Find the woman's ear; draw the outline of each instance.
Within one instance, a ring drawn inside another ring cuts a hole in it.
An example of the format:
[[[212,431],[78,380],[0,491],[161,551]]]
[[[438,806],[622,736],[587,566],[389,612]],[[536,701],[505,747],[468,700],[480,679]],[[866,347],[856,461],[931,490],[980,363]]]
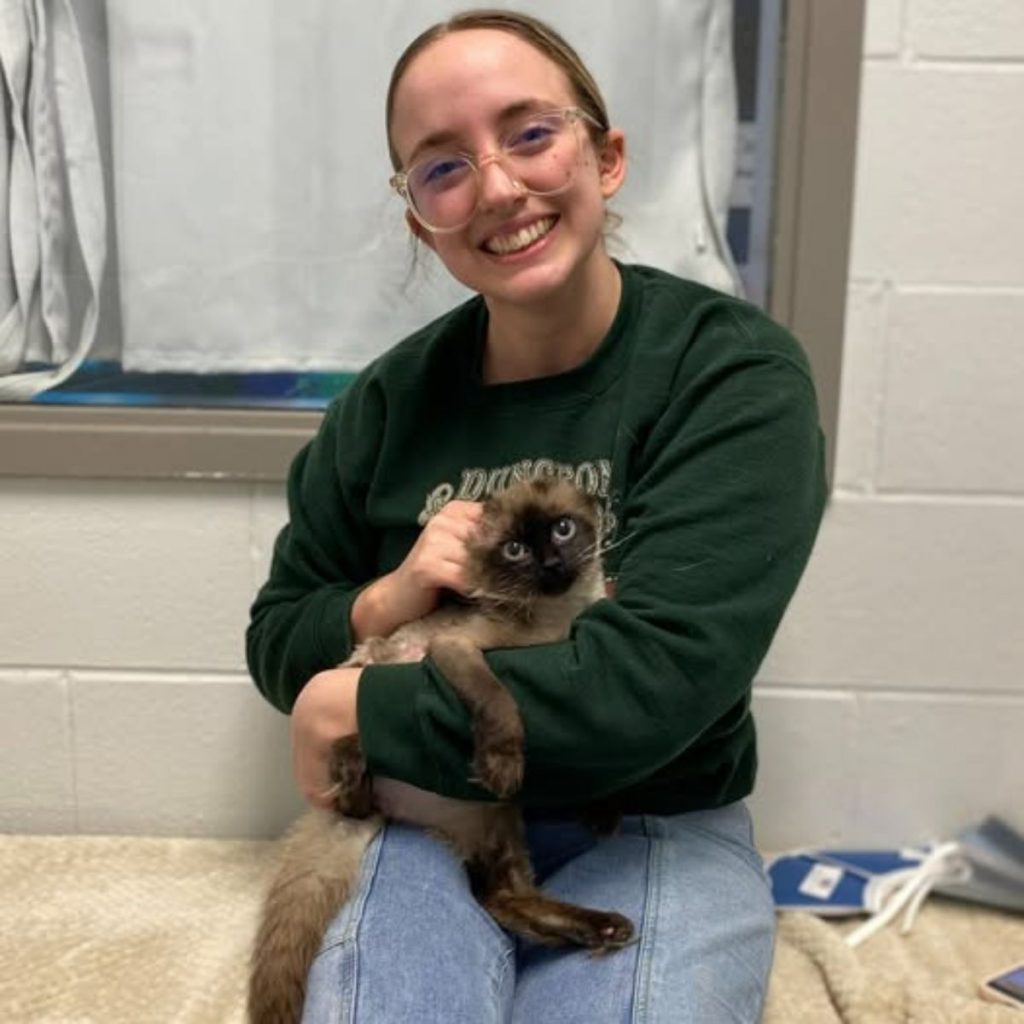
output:
[[[407,224],[411,232],[415,238],[423,243],[432,250],[436,252],[436,243],[433,234],[421,225],[408,209],[405,215]]]
[[[613,128],[608,130],[598,155],[598,165],[602,194],[605,199],[610,199],[618,192],[625,180],[627,167],[625,134],[622,130]]]

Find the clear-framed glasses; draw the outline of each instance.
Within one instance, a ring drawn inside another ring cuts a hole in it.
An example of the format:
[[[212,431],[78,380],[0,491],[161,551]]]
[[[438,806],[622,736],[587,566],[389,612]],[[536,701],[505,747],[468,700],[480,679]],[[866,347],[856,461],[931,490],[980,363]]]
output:
[[[599,128],[604,127],[578,106],[526,115],[504,134],[499,151],[480,157],[458,151],[431,152],[391,178],[389,183],[405,200],[413,216],[432,233],[442,234],[458,231],[470,222],[480,202],[480,170],[489,163],[498,162],[516,188],[533,195],[550,196],[566,191],[573,183],[581,157],[579,123],[585,121]]]

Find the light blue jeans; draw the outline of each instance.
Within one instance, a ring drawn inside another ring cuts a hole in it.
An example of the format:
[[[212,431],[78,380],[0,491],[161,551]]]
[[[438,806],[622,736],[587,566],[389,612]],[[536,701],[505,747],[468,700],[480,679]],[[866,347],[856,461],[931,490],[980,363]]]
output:
[[[554,950],[515,940],[495,924],[473,898],[463,866],[440,841],[415,828],[392,824],[376,837],[365,855],[359,891],[332,922],[309,977],[303,1024],[645,1024],[752,1024],[760,1020],[773,953],[774,911],[761,859],[753,846],[750,819],[744,804],[668,817],[627,817],[618,835],[600,839],[575,822],[543,821],[529,823],[527,833],[538,882],[561,899],[627,914],[639,928],[639,942],[599,958],[578,950]]]

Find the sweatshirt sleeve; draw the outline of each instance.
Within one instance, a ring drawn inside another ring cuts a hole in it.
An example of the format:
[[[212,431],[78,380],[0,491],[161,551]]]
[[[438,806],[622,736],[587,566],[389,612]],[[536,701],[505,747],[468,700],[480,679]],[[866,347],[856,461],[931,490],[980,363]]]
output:
[[[672,384],[669,401],[643,435],[629,438],[631,471],[620,502],[615,599],[599,601],[578,618],[568,642],[490,653],[487,660],[518,702],[526,729],[526,770],[522,798],[528,804],[571,804],[595,799],[643,781],[684,754],[744,700],[811,551],[825,500],[822,440],[813,386],[799,348],[760,344],[738,319],[727,328],[740,331],[751,343],[722,345],[719,358],[714,336],[704,339],[711,353],[698,372]],[[373,666],[364,671],[357,700],[360,731],[371,772],[396,777],[446,795],[470,799],[486,795],[466,779],[472,744],[467,713],[434,665]]]
[[[372,469],[371,455],[382,430],[382,405],[372,384],[357,380],[329,409],[315,437],[296,455],[289,472],[287,487],[289,520],[276,539],[269,576],[252,605],[246,639],[248,669],[261,693],[279,710],[289,713],[300,690],[313,674],[342,662],[351,651],[350,609],[357,595],[375,573],[370,557],[377,547],[364,515],[366,493]]]

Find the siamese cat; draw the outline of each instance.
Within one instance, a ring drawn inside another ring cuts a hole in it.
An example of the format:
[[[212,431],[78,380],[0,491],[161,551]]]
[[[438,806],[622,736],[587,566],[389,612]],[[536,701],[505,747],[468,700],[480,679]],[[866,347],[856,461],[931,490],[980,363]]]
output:
[[[313,811],[303,816],[284,840],[281,863],[266,898],[251,964],[249,1011],[252,1024],[289,1024],[300,1020],[306,977],[328,924],[357,887],[362,854],[386,818],[416,823],[442,837],[466,864],[477,899],[501,926],[513,933],[549,945],[574,944],[604,953],[630,943],[634,925],[622,915],[575,906],[551,899],[534,886],[519,807],[506,802],[466,802],[446,798],[393,779],[368,777],[357,736],[335,742],[330,765],[336,813]],[[489,669],[482,652],[491,648],[524,646],[566,639],[575,616],[604,594],[597,503],[568,482],[544,478],[517,482],[487,500],[475,538],[467,545],[470,601],[445,606],[422,619],[405,624],[388,637],[373,637],[358,646],[344,664],[356,666],[432,659],[470,711],[473,728],[473,778],[501,799],[516,793],[523,777],[523,725],[514,699]],[[597,811],[592,821],[614,826],[615,821]]]

